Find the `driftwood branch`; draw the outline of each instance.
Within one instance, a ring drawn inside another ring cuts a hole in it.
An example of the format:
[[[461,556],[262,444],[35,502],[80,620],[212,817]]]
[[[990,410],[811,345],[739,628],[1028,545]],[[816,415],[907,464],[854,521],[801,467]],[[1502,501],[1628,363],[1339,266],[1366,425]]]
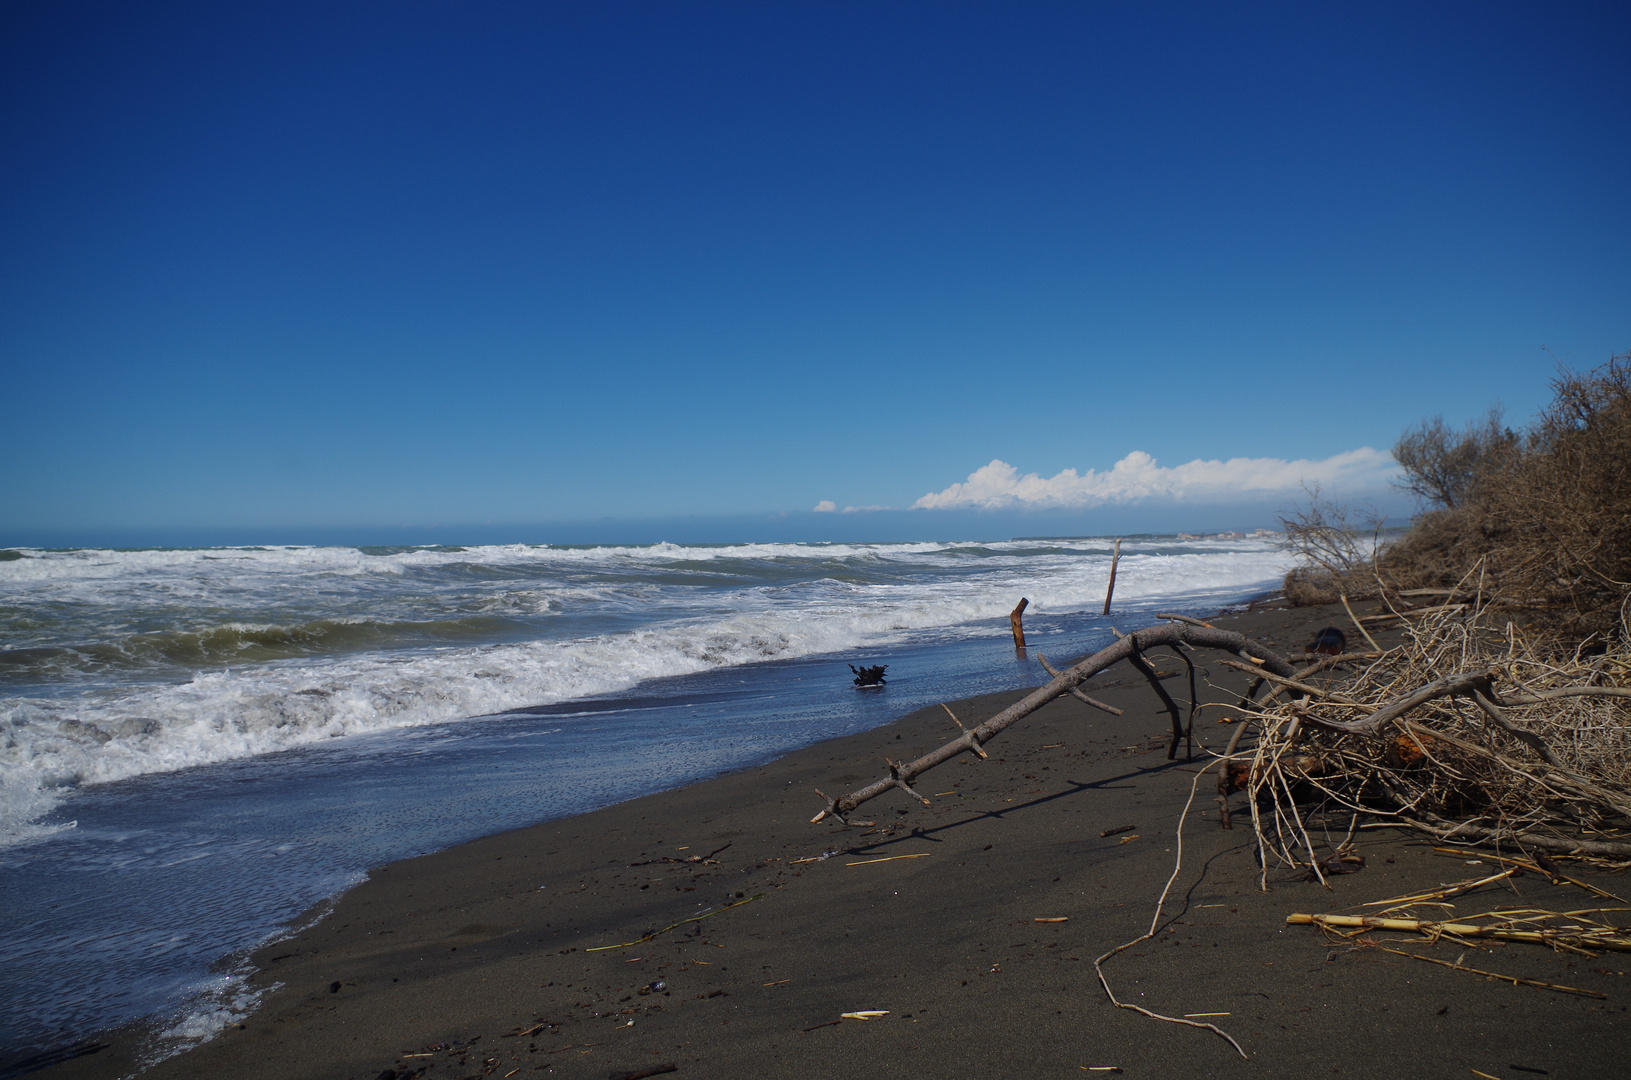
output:
[[[849,825],[846,815],[862,804],[921,775],[931,769],[990,740],[1015,723],[1118,662],[1152,648],[1180,643],[1225,651],[1259,662],[1261,669],[1289,678],[1295,670],[1260,644],[1232,631],[1173,623],[1142,629],[1122,638],[1056,676],[1050,682],[945,745],[913,761],[896,765],[889,776],[841,797],[820,796],[829,804],[811,820],[815,824],[831,816]]]
[[[1072,687],[1070,691],[1071,695],[1089,706],[1116,716],[1124,715],[1124,711],[1116,707],[1100,701],[1088,695],[1078,687]],[[1049,675],[1055,678],[1060,677],[1061,673],[1049,663],[1045,656],[1039,653],[1037,657],[1039,662]]]
[[[1474,824],[1442,821],[1438,824],[1407,818],[1400,818],[1403,824],[1443,840],[1465,837],[1474,840],[1496,839],[1528,848],[1537,848],[1562,854],[1581,854],[1620,859],[1631,857],[1631,843],[1587,840],[1485,827]]]
[[[1478,688],[1474,687],[1472,694],[1475,703],[1497,727],[1528,745],[1549,765],[1558,768],[1563,768],[1561,760],[1545,741],[1539,735],[1518,727],[1508,720],[1499,707]]]
[[[1499,668],[1493,667],[1484,670],[1457,674],[1436,680],[1356,721],[1342,722],[1311,716],[1307,718],[1310,723],[1329,730],[1353,734],[1374,734],[1385,724],[1430,701],[1445,697],[1470,696],[1476,690],[1492,696],[1491,682],[1502,673]]]
[[[1022,597],[1010,614],[1011,628],[1016,649],[1022,649],[1026,647],[1022,623],[1022,616],[1029,602],[1027,598]]]
[[[1161,676],[1143,657],[1141,650],[1136,649],[1127,658],[1128,663],[1147,679],[1170,716],[1173,730],[1166,760],[1173,760],[1178,746],[1184,738],[1184,726],[1177,704],[1163,686]],[[1119,632],[1112,626],[1110,631],[1119,638]]]

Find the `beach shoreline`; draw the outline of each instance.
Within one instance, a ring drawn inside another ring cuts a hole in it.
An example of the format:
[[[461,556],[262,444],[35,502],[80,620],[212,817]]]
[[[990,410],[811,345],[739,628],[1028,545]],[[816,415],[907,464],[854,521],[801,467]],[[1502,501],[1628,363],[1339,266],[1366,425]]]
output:
[[[982,762],[965,753],[919,780],[930,808],[892,792],[861,809],[873,830],[809,823],[822,800],[878,778],[885,757],[915,757],[957,734],[941,708],[920,709],[882,727],[813,745],[758,767],[379,867],[308,926],[253,955],[260,1006],[239,1025],[142,1073],[146,1077],[601,1077],[673,1064],[682,1075],[788,1077],[879,1070],[914,1076],[1077,1074],[1084,1066],[1168,1076],[1250,1069],[1271,1075],[1510,1075],[1513,1063],[1578,1076],[1616,1075],[1627,1038],[1620,965],[1520,947],[1494,949],[1467,964],[1609,994],[1607,1002],[1507,985],[1326,941],[1315,929],[1284,925],[1291,911],[1335,911],[1465,876],[1463,862],[1387,829],[1360,834],[1367,867],[1324,888],[1271,868],[1269,893],[1260,892],[1247,829],[1221,830],[1205,759],[1166,761],[1167,719],[1146,683],[1117,668],[1094,682],[1093,695],[1126,710],[1119,719],[1060,698],[1001,735]],[[1248,1063],[1214,1033],[1160,1023],[1110,1006],[1092,972],[1093,957],[1144,932],[1174,860],[1174,829],[1192,784],[1198,788],[1165,931],[1106,966],[1122,998],[1171,1015],[1210,1013],[1252,1056]],[[1289,654],[1325,624],[1350,627],[1342,610],[1254,607],[1216,620]],[[148,1032],[129,1028],[97,1041],[105,1046],[36,1074],[62,1078],[130,1076]],[[1019,690],[950,704],[969,727],[1024,694]],[[1216,701],[1244,679],[1201,656]],[[1231,728],[1202,716],[1196,741],[1220,749]],[[839,1017],[864,1009],[888,1012],[872,1022]],[[637,947],[606,949],[676,925]]]

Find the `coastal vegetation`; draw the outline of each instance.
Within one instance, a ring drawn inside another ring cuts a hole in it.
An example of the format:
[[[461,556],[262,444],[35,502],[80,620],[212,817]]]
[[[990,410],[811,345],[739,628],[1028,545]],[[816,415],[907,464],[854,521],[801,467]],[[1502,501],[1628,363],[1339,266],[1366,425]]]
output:
[[[1631,584],[1631,360],[1630,351],[1585,374],[1562,372],[1553,381],[1553,400],[1526,429],[1514,430],[1495,409],[1484,419],[1457,431],[1435,416],[1404,433],[1392,451],[1404,472],[1400,485],[1419,499],[1424,509],[1403,534],[1390,538],[1376,521],[1313,495],[1309,507],[1283,520],[1289,543],[1307,562],[1285,578],[1286,598],[1299,605],[1384,597],[1401,610],[1462,601],[1515,614],[1525,625],[1549,625],[1568,637],[1621,636]]]

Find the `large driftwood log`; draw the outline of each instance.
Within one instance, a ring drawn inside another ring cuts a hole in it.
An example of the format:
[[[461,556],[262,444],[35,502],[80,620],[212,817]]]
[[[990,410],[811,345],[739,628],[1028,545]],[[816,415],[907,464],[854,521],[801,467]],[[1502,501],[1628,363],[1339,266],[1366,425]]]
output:
[[[1054,677],[1050,682],[954,740],[913,761],[903,763],[889,762],[890,775],[847,795],[827,799],[827,806],[811,820],[815,824],[831,816],[846,825],[872,824],[851,822],[846,816],[862,804],[896,787],[927,804],[927,800],[909,786],[916,777],[964,752],[978,753],[981,746],[1015,723],[1056,698],[1076,690],[1079,685],[1115,664],[1156,647],[1182,644],[1231,652],[1253,662],[1256,668],[1284,677],[1293,677],[1296,669],[1261,645],[1240,634],[1203,625],[1172,623],[1149,627],[1127,635]]]

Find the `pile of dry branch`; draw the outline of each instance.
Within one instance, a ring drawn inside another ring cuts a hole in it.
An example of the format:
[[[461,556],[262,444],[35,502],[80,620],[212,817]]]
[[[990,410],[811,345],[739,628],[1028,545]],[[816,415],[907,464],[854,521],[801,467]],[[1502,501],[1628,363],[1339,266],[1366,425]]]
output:
[[[1514,624],[1479,608],[1451,605],[1405,623],[1405,643],[1392,649],[1325,659],[1289,679],[1264,672],[1265,695],[1234,705],[1242,720],[1220,783],[1220,801],[1244,788],[1266,868],[1276,861],[1319,877],[1342,870],[1340,854],[1316,854],[1311,817],[1318,814],[1321,832],[1393,823],[1444,839],[1528,851],[1586,854],[1631,860],[1631,688],[1631,649],[1621,646],[1558,653],[1554,641],[1528,637]],[[1254,737],[1246,751],[1237,749],[1247,728]]]

